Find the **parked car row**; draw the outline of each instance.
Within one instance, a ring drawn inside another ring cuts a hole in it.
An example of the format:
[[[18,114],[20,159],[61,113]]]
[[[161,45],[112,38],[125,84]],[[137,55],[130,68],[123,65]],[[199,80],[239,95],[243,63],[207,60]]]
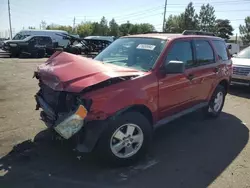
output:
[[[4,51],[9,53],[11,57],[46,57],[52,55],[56,51],[61,50],[59,51],[64,51],[76,54],[88,55],[92,53],[98,54],[111,43],[114,41],[114,37],[90,36],[83,39],[79,38],[79,36],[69,34],[65,31],[55,30],[23,30],[18,33],[14,36],[12,40],[3,41],[1,47]]]

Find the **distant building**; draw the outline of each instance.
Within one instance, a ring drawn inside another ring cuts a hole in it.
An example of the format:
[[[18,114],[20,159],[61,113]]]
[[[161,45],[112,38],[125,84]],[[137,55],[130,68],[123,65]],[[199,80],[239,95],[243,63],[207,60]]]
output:
[[[226,41],[229,43],[234,43],[239,44],[240,47],[244,46],[243,43],[243,42],[240,37],[241,36],[231,36],[229,40]]]

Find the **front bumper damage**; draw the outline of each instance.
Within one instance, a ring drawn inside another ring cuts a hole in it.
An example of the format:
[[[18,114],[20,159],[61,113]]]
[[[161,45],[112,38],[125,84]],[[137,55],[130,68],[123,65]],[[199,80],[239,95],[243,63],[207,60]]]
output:
[[[69,139],[70,138],[74,135],[83,127],[84,121],[85,118],[87,114],[87,110],[86,109],[83,105],[79,104],[76,110],[70,112],[66,114],[64,114],[58,117],[57,116],[53,109],[42,99],[42,97],[37,94],[35,97],[37,102],[37,106],[36,109],[42,108],[43,110],[41,113],[41,117],[47,126],[47,127],[52,128],[61,136],[65,139]]]
[[[87,153],[92,151],[96,144],[101,134],[107,125],[107,121],[86,121],[85,118],[88,112],[87,107],[85,107],[89,105],[78,104],[75,110],[63,115],[59,116],[55,112],[52,107],[50,107],[38,92],[35,97],[37,103],[36,108],[37,111],[40,107],[42,110],[40,114],[41,119],[45,124],[48,128],[53,130],[53,132],[56,132],[56,137],[65,140],[72,141],[75,148],[78,152],[82,152]]]

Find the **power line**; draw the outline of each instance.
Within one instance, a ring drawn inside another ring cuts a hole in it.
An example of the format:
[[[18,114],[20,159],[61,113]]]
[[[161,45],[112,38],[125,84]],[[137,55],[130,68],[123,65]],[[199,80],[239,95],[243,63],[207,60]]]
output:
[[[139,17],[131,19],[123,19],[123,21],[117,21],[119,22],[123,22],[127,23],[127,21],[139,20],[143,19],[154,16],[158,15],[162,15],[164,13],[155,13],[157,14],[146,15],[148,16]]]
[[[150,12],[162,9],[164,6],[165,5],[161,5],[153,8],[143,10],[134,12],[135,13],[123,14],[125,15],[114,16],[114,17],[116,20],[120,18],[128,17],[133,16],[137,16]],[[208,3],[224,3],[222,4],[218,4],[223,6],[226,4],[243,2],[246,3],[250,3],[250,1],[248,0],[233,0],[231,1],[211,1]],[[176,7],[177,9],[178,5],[180,7],[187,6],[187,4],[183,4],[179,3],[171,4],[167,3],[169,4],[167,6],[172,8]],[[78,16],[77,15],[78,19],[82,17],[88,17],[92,18],[97,17],[102,17],[100,16],[88,16],[84,15],[86,16]],[[194,6],[196,6],[196,4],[206,4],[203,2],[196,2],[195,1]],[[26,13],[24,14],[29,14],[30,16],[30,13],[26,12],[24,12],[22,9],[21,12]],[[45,16],[47,15],[43,16],[46,17],[51,18],[51,16]],[[175,11],[169,11],[172,12],[177,12]],[[19,8],[18,12],[20,12],[20,10]],[[173,6],[175,7],[170,7]],[[103,14],[106,15],[108,14]],[[216,12],[218,12],[217,10]],[[65,20],[65,17],[64,18]]]
[[[213,4],[224,4],[224,6],[226,2],[226,4],[230,3],[234,3],[245,2],[250,2],[249,0],[233,0],[231,1],[209,1],[209,3],[201,2],[196,2],[198,1],[192,3],[195,4],[199,4],[201,5],[206,4],[204,5],[208,4],[212,5]],[[183,5],[187,6],[187,4],[185,3],[170,3],[172,4],[168,4],[168,6],[177,5]]]
[[[146,11],[146,13],[158,10],[163,10],[161,9],[165,6],[162,5],[160,6],[158,6],[154,8],[147,9],[140,11],[139,11],[132,13],[126,14],[119,16],[114,17],[119,19],[120,17],[127,16],[134,16],[140,14],[138,15],[145,14]]]

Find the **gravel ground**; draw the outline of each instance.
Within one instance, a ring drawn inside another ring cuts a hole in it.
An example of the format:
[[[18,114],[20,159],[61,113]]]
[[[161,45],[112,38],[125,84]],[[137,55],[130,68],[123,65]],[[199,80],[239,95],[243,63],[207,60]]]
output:
[[[249,88],[231,86],[230,93],[227,97],[221,117],[215,120],[204,119],[200,112],[189,115],[158,129],[155,133],[153,148],[146,158],[133,166],[122,168],[113,168],[98,164],[88,155],[79,157],[68,145],[51,142],[50,135],[43,124],[39,119],[39,112],[34,110],[35,106],[34,95],[38,89],[36,80],[31,78],[37,65],[46,59],[7,59],[0,59],[0,188],[27,188],[34,187],[38,188],[53,187],[63,188],[68,187],[85,187],[89,188],[106,187],[134,187],[138,188],[157,187],[167,187],[172,188],[179,187],[196,188],[209,187],[230,188],[234,187],[241,188],[250,187],[250,144],[249,139],[250,117],[250,92]]]

